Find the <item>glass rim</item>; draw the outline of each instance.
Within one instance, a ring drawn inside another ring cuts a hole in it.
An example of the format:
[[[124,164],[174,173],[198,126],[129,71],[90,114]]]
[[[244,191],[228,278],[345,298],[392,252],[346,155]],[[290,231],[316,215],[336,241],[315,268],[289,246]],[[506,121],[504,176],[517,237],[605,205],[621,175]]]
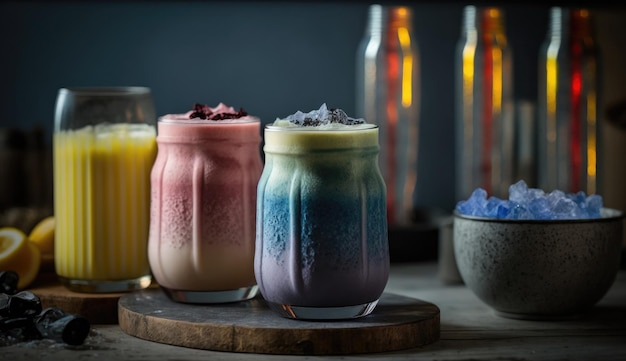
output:
[[[345,125],[341,127],[334,128],[321,126],[286,126],[288,127],[272,125],[274,123],[269,123],[264,126],[265,130],[269,131],[278,132],[284,131],[291,132],[312,132],[316,131],[321,132],[345,132],[360,131],[378,129],[379,127],[377,124],[369,123],[350,125]]]
[[[59,94],[70,94],[84,96],[117,96],[140,95],[150,95],[152,90],[148,87],[140,86],[105,86],[101,87],[97,86],[74,86],[72,87],[63,87],[59,89]]]
[[[240,118],[218,120],[206,119],[189,118],[185,119],[181,118],[174,118],[174,116],[186,115],[184,113],[179,115],[164,115],[157,118],[157,122],[160,123],[180,125],[208,125],[233,124],[238,124],[261,123],[260,118],[255,116],[248,115]]]
[[[610,222],[618,220],[622,220],[626,218],[626,213],[616,208],[602,207],[601,210],[601,216],[598,218],[577,218],[555,219],[515,219],[497,218],[482,216],[476,216],[464,214],[455,209],[453,213],[453,218],[469,220],[469,221],[489,223],[516,224],[542,224],[547,225],[581,223],[595,223]]]

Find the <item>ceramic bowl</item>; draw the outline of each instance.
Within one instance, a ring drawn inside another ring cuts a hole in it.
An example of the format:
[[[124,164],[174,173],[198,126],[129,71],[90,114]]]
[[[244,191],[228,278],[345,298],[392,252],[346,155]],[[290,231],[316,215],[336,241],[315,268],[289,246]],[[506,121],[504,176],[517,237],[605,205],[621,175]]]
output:
[[[509,220],[466,216],[454,213],[453,236],[455,258],[462,279],[478,298],[491,307],[501,316],[522,319],[557,319],[577,317],[592,308],[606,293],[613,283],[620,266],[624,213],[614,209],[602,208],[601,218],[580,220]]]

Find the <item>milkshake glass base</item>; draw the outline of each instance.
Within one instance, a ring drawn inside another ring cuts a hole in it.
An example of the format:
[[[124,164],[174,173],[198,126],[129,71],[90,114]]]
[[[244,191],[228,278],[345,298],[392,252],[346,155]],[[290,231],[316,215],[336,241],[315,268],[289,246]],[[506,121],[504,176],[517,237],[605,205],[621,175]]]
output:
[[[113,293],[133,291],[144,289],[150,286],[152,281],[152,275],[147,275],[134,279],[109,281],[105,280],[95,280],[73,279],[58,276],[60,283],[71,291],[83,293]]]
[[[221,291],[194,291],[174,290],[163,287],[166,294],[174,301],[184,303],[204,304],[219,303],[228,303],[248,300],[256,296],[258,289],[257,284],[252,286],[237,289]]]
[[[336,307],[305,307],[268,302],[269,307],[280,315],[287,318],[306,320],[330,320],[353,319],[369,315],[373,311],[379,301],[375,299],[375,301],[359,305]]]

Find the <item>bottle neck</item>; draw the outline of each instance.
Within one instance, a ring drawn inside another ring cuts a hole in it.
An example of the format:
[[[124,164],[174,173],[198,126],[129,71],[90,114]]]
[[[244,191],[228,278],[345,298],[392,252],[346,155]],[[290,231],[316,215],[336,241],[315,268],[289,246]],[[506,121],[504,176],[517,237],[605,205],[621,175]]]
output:
[[[504,29],[505,25],[504,20],[504,13],[501,9],[494,7],[477,8],[476,6],[466,6],[464,10],[462,32],[465,34],[474,33],[499,34],[504,33]]]
[[[371,5],[369,9],[368,21],[366,29],[366,34],[370,36],[380,36],[385,32],[394,31],[401,27],[406,28],[411,32],[412,26],[412,11],[409,7],[394,6]]]
[[[558,7],[554,7],[550,9],[550,20],[549,33],[552,38],[571,36],[575,38],[580,38],[591,37],[592,34],[590,12],[586,9],[574,9],[570,10]]]
[[[392,29],[397,29],[403,27],[408,29],[412,29],[412,12],[410,8],[404,7],[393,7],[388,10],[389,27]]]
[[[482,9],[481,14],[481,23],[482,31],[486,33],[504,33],[504,16],[503,11],[498,8],[489,7]]]
[[[571,11],[570,18],[570,29],[572,36],[578,38],[582,38],[591,37],[591,20],[589,11],[585,9],[575,9]]]
[[[369,8],[368,23],[367,21],[366,34],[373,36],[379,36],[382,32],[386,25],[386,10],[383,6],[379,5],[371,5]]]
[[[467,6],[464,8],[462,28],[462,32],[466,34],[472,32],[477,32],[476,12],[477,10],[475,6]]]

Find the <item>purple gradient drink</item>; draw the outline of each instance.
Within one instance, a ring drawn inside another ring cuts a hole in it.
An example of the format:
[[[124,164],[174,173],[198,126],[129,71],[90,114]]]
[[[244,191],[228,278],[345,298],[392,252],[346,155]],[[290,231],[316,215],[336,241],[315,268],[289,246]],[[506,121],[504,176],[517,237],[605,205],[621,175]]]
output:
[[[324,104],[321,109],[307,114],[297,113],[285,120],[279,120],[265,128],[265,165],[258,187],[255,274],[261,293],[273,309],[283,316],[300,319],[342,319],[364,316],[372,312],[388,280],[389,264],[386,212],[386,188],[378,166],[378,128],[359,119],[347,118],[341,110],[327,110]]]

